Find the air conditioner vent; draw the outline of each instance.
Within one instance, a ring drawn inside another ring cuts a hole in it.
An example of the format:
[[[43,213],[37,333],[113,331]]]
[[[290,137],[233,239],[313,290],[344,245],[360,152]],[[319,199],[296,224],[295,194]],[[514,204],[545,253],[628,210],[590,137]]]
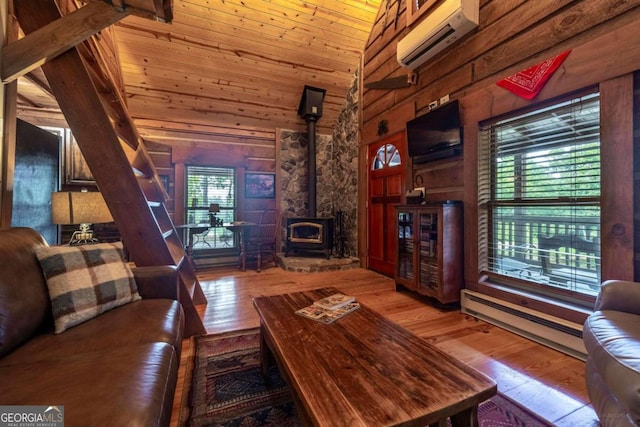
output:
[[[462,37],[478,25],[479,5],[479,0],[447,0],[431,12],[406,36],[397,43],[397,59],[400,65],[413,69],[422,64]]]

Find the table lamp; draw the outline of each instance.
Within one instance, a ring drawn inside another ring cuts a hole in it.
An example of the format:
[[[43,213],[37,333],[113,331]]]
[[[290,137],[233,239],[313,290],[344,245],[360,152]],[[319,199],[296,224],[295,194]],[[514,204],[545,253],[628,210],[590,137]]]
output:
[[[72,246],[87,244],[98,243],[98,239],[93,236],[93,232],[90,228],[92,223],[105,223],[114,221],[108,208],[100,192],[89,192],[84,190],[79,192],[56,192],[52,193],[52,218],[54,224],[67,225],[72,225],[79,224],[79,230],[74,232],[68,245]]]
[[[215,204],[213,203],[209,205],[210,226],[216,228],[214,227],[222,226],[223,222],[222,218],[217,218],[217,213],[221,212],[220,211],[220,207],[219,204]]]

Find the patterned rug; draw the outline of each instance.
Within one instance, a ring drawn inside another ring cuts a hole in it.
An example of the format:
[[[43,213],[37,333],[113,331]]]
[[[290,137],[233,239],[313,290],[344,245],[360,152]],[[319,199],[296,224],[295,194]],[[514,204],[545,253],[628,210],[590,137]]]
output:
[[[206,427],[223,426],[227,427],[256,426],[288,427],[300,425],[287,385],[280,376],[276,367],[270,368],[268,384],[263,379],[260,367],[259,344],[259,333],[256,329],[214,335],[195,337],[195,355],[192,359],[192,366],[188,367],[185,383],[191,385],[185,387],[180,414],[180,426]],[[499,394],[478,406],[479,427],[547,427],[551,425],[504,396]]]

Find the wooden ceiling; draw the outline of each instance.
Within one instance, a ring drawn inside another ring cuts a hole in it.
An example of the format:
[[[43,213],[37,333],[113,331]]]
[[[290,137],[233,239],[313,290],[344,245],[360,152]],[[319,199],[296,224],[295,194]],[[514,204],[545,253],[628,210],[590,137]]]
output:
[[[129,15],[114,26],[129,111],[134,120],[232,126],[239,128],[268,128],[303,129],[304,121],[296,115],[304,85],[326,89],[322,117],[317,124],[319,132],[331,132],[344,103],[347,90],[353,79],[380,5],[381,0],[174,0],[173,21],[167,24]],[[38,81],[44,79],[38,71],[19,79],[18,117],[40,124],[55,117],[56,103]]]

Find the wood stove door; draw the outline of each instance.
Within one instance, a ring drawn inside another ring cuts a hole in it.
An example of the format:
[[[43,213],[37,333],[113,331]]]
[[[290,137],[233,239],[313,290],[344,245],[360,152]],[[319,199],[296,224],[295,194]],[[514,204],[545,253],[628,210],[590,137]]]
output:
[[[368,221],[368,264],[369,268],[391,277],[395,276],[396,242],[395,235],[396,231],[394,206],[402,202],[402,195],[404,191],[404,168],[401,160],[407,157],[402,155],[405,140],[404,133],[399,133],[369,146],[369,198]]]

